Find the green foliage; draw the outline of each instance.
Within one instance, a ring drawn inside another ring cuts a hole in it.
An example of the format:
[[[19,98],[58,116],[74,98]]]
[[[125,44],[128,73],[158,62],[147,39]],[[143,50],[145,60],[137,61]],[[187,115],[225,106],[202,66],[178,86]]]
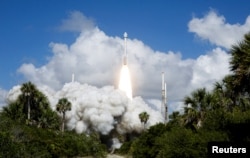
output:
[[[142,124],[143,122],[144,128],[145,130],[145,126],[149,118],[149,114],[147,112],[143,112],[139,114],[139,118],[141,122]]]
[[[26,117],[24,113],[23,112],[23,107],[21,106],[20,105],[18,101],[16,102],[11,103],[7,106],[3,107],[3,111],[2,115],[5,115],[7,117],[17,121],[18,122],[24,122],[26,118],[24,117]]]
[[[171,132],[167,132],[161,137],[157,139],[157,144],[160,148],[161,149],[158,155],[156,156],[159,158],[169,158],[174,157],[179,158],[186,157],[184,158],[199,157],[205,157],[205,154],[206,146],[202,146],[201,143],[202,141],[198,134],[194,133],[190,130],[182,127],[176,127],[172,129],[171,128]]]
[[[43,115],[39,118],[38,119],[38,124],[37,126],[42,128],[51,129],[55,129],[55,130],[59,129],[59,123],[60,117],[57,115],[58,114],[50,109],[46,109],[45,111],[44,109]]]
[[[204,119],[202,128],[208,130],[217,130],[215,131],[221,130],[219,131],[225,130],[226,126],[228,122],[228,115],[229,113],[222,109],[215,109],[217,110],[212,110],[208,112],[205,119]]]
[[[238,94],[242,93],[243,94],[248,93],[249,96],[250,90],[250,81],[249,83],[250,75],[249,67],[250,63],[250,32],[246,34],[245,33],[244,39],[236,45],[233,46],[230,51],[232,57],[230,61],[230,66],[231,70],[233,73],[232,77],[233,79],[234,91]]]
[[[162,136],[161,135],[167,130],[167,127],[163,124],[158,124],[156,125],[151,127],[148,131],[143,133],[139,138],[138,140],[137,138],[131,146],[130,152],[132,153],[133,157],[142,158],[146,158],[144,157],[151,158],[155,158],[157,155],[160,149],[160,148],[157,144],[157,138]]]
[[[169,122],[167,124],[168,127],[178,127],[184,124],[183,121],[184,123],[183,117],[180,113],[179,111],[174,111],[173,113],[169,115]]]
[[[226,139],[229,141],[249,141],[250,139],[250,131],[248,127],[249,127],[250,123],[250,110],[245,111],[241,111],[239,107],[236,107],[232,109],[232,112],[226,111],[222,109],[213,110],[208,113],[206,119],[204,120],[202,129],[204,129],[210,131],[218,131],[222,132],[226,134],[228,138]]]
[[[124,142],[120,148],[121,149],[119,149],[115,152],[122,154],[130,154],[131,156],[131,150],[134,150],[132,149],[131,148],[133,141],[127,141],[129,142]]]
[[[183,124],[193,130],[196,131],[199,126],[201,126],[201,122],[205,119],[205,116],[208,110],[212,108],[213,100],[213,95],[208,92],[207,91],[205,88],[201,88],[196,90],[191,93],[191,96],[186,96],[184,99],[184,103],[186,106],[185,108],[184,106]]]
[[[1,131],[0,132],[0,157],[14,157],[12,158],[18,157],[22,157],[24,154],[23,150],[22,150],[24,147],[21,143],[17,142],[15,142],[11,134],[7,132]]]
[[[60,124],[60,117],[51,109],[47,98],[43,93],[36,89],[36,86],[30,82],[22,84],[21,93],[16,101],[9,103],[9,105],[3,108],[3,110],[0,114],[0,157],[42,157],[46,158],[55,157],[67,157],[86,156],[105,157],[106,153],[106,149],[99,139],[93,135],[87,136],[84,134],[79,135],[74,132],[68,132],[62,133],[58,131]],[[61,112],[65,113],[66,110],[70,110],[71,105],[70,102],[61,102],[66,100],[64,98],[60,103],[65,103]]]
[[[0,157],[42,157],[46,158],[55,157],[67,157],[86,156],[105,157],[106,153],[106,149],[104,145],[95,137],[91,135],[87,136],[84,134],[77,134],[73,132],[67,132],[63,133],[53,130],[49,129],[37,128],[33,126],[28,126],[24,124],[20,124],[16,123],[12,120],[2,115],[0,118]]]
[[[142,123],[146,123],[148,121],[149,117],[148,113],[147,112],[143,112],[139,114],[139,117]]]
[[[233,112],[229,113],[228,116],[228,123],[226,127],[227,130],[229,135],[229,139],[232,141],[250,141],[250,128],[249,130],[250,122],[250,110],[245,111],[239,110],[241,109],[237,107],[233,109]]]
[[[63,114],[62,120],[61,123],[62,121],[61,127],[62,133],[64,130],[65,116],[66,111],[72,110],[71,109],[71,102],[69,102],[67,98],[63,98],[59,99],[59,100],[56,106],[56,109],[58,112]]]
[[[198,132],[195,132],[190,129],[183,127],[185,126],[168,125],[158,124],[160,125],[153,126],[146,132],[144,132],[141,136],[131,143],[127,144],[126,142],[121,149],[126,149],[124,153],[130,153],[134,157],[141,158],[145,157],[150,158],[170,158],[174,157],[176,158],[181,157],[179,158],[186,157],[206,157],[207,151],[207,143],[211,141],[228,141],[228,136],[225,132],[202,129],[199,129]]]
[[[71,104],[68,100],[67,98],[63,98],[59,99],[59,100],[56,106],[56,110],[60,113],[64,113],[69,110],[71,110]]]
[[[40,128],[58,129],[59,125],[60,119],[56,112],[52,111],[50,107],[49,102],[46,96],[36,88],[37,87],[30,82],[26,83],[24,83],[21,88],[21,92],[22,92],[18,97],[16,101],[9,103],[9,105],[3,108],[3,110],[2,115],[6,115],[5,116],[14,120],[20,123],[26,123],[30,125],[36,126]]]

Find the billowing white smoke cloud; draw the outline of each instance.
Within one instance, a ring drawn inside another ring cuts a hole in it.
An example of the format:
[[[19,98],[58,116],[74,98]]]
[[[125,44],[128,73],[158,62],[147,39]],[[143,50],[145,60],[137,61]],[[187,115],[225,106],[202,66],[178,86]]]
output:
[[[84,83],[88,83],[92,85],[95,85],[100,87],[106,85],[113,85],[116,76],[120,68],[120,58],[122,51],[122,39],[118,38],[108,37],[101,31],[97,28],[93,28],[91,31],[82,32],[75,42],[70,47],[65,44],[55,43],[51,43],[50,45],[54,54],[53,55],[50,60],[47,64],[41,67],[37,68],[32,64],[24,64],[20,67],[18,71],[24,75],[25,77],[39,85],[47,85],[53,88],[59,89],[66,82],[71,81],[71,74],[74,73],[77,81]]]
[[[102,133],[103,134],[108,134],[112,129],[116,128],[119,133],[128,133],[134,131],[141,132],[143,129],[142,123],[140,122],[139,115],[142,112],[146,111],[150,115],[149,119],[147,123],[147,127],[163,121],[163,119],[159,111],[154,110],[147,105],[140,97],[136,97],[132,100],[128,99],[125,93],[111,86],[107,86],[99,88],[85,84],[81,84],[77,82],[73,82],[69,83],[66,83],[61,90],[55,91],[50,88],[46,86],[37,87],[48,97],[54,111],[57,103],[60,98],[65,97],[72,103],[72,107],[71,111],[66,112],[67,125],[69,129],[75,130],[78,133],[87,132],[90,130],[94,130]],[[20,93],[20,86],[16,86],[9,92],[8,99],[10,101],[14,101]]]
[[[86,83],[100,87],[107,85],[117,85],[119,72],[121,67],[121,58],[123,50],[123,39],[116,37],[109,37],[97,28],[96,28],[88,32],[81,33],[76,42],[69,47],[66,44],[52,43],[51,46],[54,53],[50,61],[45,65],[41,67],[36,67],[32,64],[24,64],[19,68],[19,72],[25,76],[26,78],[39,85],[47,85],[58,90],[66,82],[70,81],[71,74],[75,72],[76,80],[82,83]],[[160,91],[161,83],[161,72],[165,70],[168,87],[168,98],[171,100],[180,100],[192,90],[200,85],[200,80],[195,81],[199,78],[203,78],[202,83],[207,83],[201,85],[206,86],[228,73],[228,68],[227,70],[229,55],[222,50],[216,49],[197,60],[191,59],[182,60],[180,53],[168,52],[169,53],[160,52],[155,52],[141,42],[135,39],[133,40],[128,39],[129,66],[131,74],[133,87],[133,93],[138,96],[142,96],[147,99],[159,99],[161,95]],[[211,67],[219,67],[222,72],[214,71],[206,71],[200,74],[201,70]],[[226,67],[226,69],[221,70],[221,69]]]
[[[63,85],[71,80],[72,73],[75,73],[75,80],[81,83],[85,83],[99,87],[110,85],[117,87],[123,49],[123,39],[120,37],[110,37],[93,24],[94,23],[79,12],[72,12],[69,19],[64,20],[60,29],[71,31],[81,31],[75,42],[70,45],[52,42],[50,45],[53,53],[48,63],[40,67],[37,67],[31,63],[24,63],[18,70],[26,79],[31,81],[40,86],[46,85],[56,90],[60,90]],[[169,110],[180,110],[180,101],[193,90],[197,88],[204,87],[211,88],[215,80],[219,80],[230,72],[228,63],[230,56],[226,51],[218,47],[202,55],[196,59],[182,59],[181,52],[163,52],[155,51],[141,41],[136,39],[128,39],[127,44],[128,60],[128,64],[131,73],[133,89],[133,93],[137,96],[142,96],[148,103],[153,104],[155,109],[159,109],[161,93],[161,72],[165,71],[168,90],[168,102],[171,104]],[[249,17],[244,25],[236,24],[231,24],[225,23],[224,17],[216,15],[212,10],[204,17],[200,19],[194,17],[189,23],[189,31],[204,39],[208,39],[211,43],[228,48],[236,40],[240,39],[246,31],[247,26],[249,26]],[[85,124],[79,124],[79,126],[85,127]],[[232,32],[237,32],[237,35],[232,34]],[[73,26],[74,22],[78,26]]]
[[[224,16],[217,15],[214,11],[210,11],[205,17],[201,18],[194,18],[190,21],[188,25],[190,33],[191,32],[193,32],[198,36],[203,39],[208,40],[213,44],[224,47],[228,49],[234,44],[235,44],[241,40],[244,34],[250,31],[250,16],[248,16],[245,22],[245,24],[241,25],[239,23],[235,24],[232,24],[226,23],[226,20]]]

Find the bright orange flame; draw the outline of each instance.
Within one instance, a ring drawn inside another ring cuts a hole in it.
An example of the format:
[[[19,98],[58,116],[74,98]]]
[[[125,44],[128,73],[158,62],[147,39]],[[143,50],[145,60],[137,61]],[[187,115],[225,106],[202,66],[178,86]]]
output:
[[[130,76],[130,73],[127,65],[123,65],[120,73],[119,89],[125,92],[128,98],[131,99],[132,99],[132,88]]]

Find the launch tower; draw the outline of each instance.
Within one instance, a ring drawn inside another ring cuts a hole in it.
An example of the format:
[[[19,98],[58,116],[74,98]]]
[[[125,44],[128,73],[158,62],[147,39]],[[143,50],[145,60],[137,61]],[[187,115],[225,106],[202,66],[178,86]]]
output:
[[[168,119],[168,115],[167,100],[167,85],[166,85],[164,72],[162,72],[162,100],[161,109],[161,113],[163,117],[164,121],[164,123],[167,123]]]

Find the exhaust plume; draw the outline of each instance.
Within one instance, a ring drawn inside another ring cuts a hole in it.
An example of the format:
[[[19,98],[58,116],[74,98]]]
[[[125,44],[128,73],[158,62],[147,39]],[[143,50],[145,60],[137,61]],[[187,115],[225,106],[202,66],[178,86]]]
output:
[[[147,128],[155,124],[164,121],[159,111],[154,110],[148,105],[144,101],[141,97],[134,97],[132,101],[127,97],[125,93],[118,89],[116,89],[112,86],[106,86],[99,88],[86,84],[81,84],[75,81],[75,82],[66,83],[61,90],[57,91],[52,89],[47,86],[39,86],[38,89],[45,94],[48,98],[51,104],[51,107],[54,111],[56,108],[56,104],[60,98],[65,97],[72,103],[72,107],[71,111],[66,111],[66,127],[70,130],[75,130],[77,133],[90,132],[93,130],[105,135],[109,133],[112,129],[116,129],[118,133],[122,134],[127,133],[134,132],[132,131],[141,132],[143,129],[143,127],[138,116],[141,112],[146,111],[150,116],[148,121],[146,125]],[[8,101],[15,101],[20,93],[20,86],[14,86],[9,92],[7,97]]]
[[[123,65],[121,69],[120,76],[119,89],[125,92],[128,98],[131,99],[132,99],[132,87],[130,77],[130,73],[127,65]]]

